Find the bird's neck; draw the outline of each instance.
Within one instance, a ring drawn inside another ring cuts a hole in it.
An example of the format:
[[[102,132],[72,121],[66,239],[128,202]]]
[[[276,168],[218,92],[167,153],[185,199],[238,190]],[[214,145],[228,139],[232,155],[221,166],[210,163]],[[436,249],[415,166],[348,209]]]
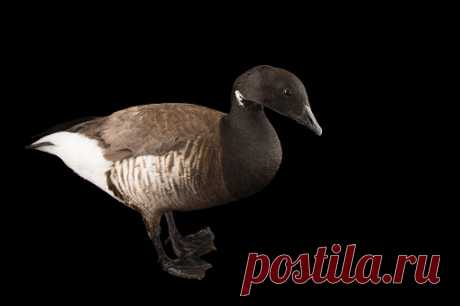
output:
[[[263,106],[257,103],[248,101],[244,101],[242,106],[236,99],[233,99],[230,113],[223,118],[221,128],[223,147],[223,155],[224,177],[229,191],[236,197],[243,197],[255,193],[267,185],[275,175],[281,162],[282,153],[280,143],[277,134],[265,114]]]

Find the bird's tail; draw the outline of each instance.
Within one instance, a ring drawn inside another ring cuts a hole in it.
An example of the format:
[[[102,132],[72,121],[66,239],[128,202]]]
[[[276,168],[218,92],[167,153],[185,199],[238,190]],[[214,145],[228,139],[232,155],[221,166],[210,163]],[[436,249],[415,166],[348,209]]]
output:
[[[32,141],[35,141],[31,144],[24,147],[27,149],[34,149],[42,151],[45,147],[54,146],[55,144],[51,142],[44,139],[45,137],[61,131],[65,131],[71,129],[77,129],[84,124],[100,117],[96,117],[92,116],[93,117],[87,117],[74,120],[62,123],[55,126],[42,133],[39,134],[32,137]]]
[[[51,142],[47,141],[42,141],[44,142],[36,142],[29,145],[25,146],[25,149],[31,149],[40,150],[44,147],[53,146],[55,145]]]

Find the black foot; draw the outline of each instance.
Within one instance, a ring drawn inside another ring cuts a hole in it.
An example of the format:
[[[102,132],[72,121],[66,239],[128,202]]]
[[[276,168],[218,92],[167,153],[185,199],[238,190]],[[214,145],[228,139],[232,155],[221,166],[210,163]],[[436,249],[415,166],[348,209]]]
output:
[[[179,258],[173,260],[171,259],[165,259],[161,260],[162,269],[174,276],[182,278],[200,280],[204,278],[206,271],[212,267],[212,265],[201,259],[197,256],[189,256],[185,257]]]
[[[214,235],[210,228],[208,227],[195,233],[183,237],[178,233],[167,238],[166,243],[171,242],[173,249],[175,253],[178,257],[182,257],[192,255],[201,256],[216,250],[214,243]]]

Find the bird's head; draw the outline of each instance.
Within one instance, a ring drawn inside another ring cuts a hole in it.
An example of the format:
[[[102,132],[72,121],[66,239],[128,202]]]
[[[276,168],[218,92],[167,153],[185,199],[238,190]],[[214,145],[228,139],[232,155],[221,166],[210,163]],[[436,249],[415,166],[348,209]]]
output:
[[[287,70],[265,65],[257,66],[247,71],[237,78],[234,84],[232,93],[238,107],[244,108],[250,105],[260,105],[265,106],[289,118],[294,120],[310,129],[317,135],[322,135],[322,128],[318,123],[311,109],[307,93],[305,87],[298,77]]]

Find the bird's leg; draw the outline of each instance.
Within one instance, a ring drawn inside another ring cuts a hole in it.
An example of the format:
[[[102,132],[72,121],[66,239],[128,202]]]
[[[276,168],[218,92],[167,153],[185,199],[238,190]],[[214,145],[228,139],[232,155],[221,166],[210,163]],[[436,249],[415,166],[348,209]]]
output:
[[[171,259],[167,254],[162,244],[160,236],[161,234],[161,223],[160,225],[161,215],[154,217],[150,215],[143,216],[149,236],[151,239],[157,252],[158,258],[163,270],[174,276],[189,279],[196,279],[200,280],[204,278],[206,270],[212,267],[212,265],[199,258],[199,256],[191,254],[186,256],[175,259]]]
[[[204,255],[212,251],[216,250],[214,243],[214,235],[210,228],[208,227],[197,232],[186,236],[185,237],[181,235],[176,226],[172,211],[165,213],[168,225],[169,235],[167,242],[171,242],[172,247],[175,253],[178,257],[182,257],[188,255],[186,254],[191,254],[199,256]]]

